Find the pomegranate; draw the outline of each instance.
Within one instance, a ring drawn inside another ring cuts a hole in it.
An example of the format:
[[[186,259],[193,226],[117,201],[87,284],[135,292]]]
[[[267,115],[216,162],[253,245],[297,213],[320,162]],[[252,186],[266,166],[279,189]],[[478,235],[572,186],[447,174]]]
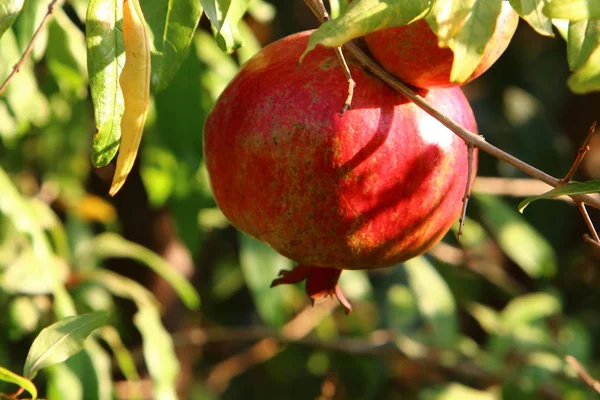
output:
[[[454,58],[453,51],[449,48],[439,48],[438,39],[425,20],[421,19],[411,24],[399,27],[389,28],[373,32],[364,37],[367,45],[372,54],[384,68],[405,82],[414,86],[424,88],[458,86],[450,81],[450,75]],[[464,84],[478,77],[494,64],[507,48],[516,30],[519,18],[508,2],[503,1],[501,13],[491,39],[485,47],[482,59],[473,73]]]
[[[273,285],[306,281],[306,291],[314,302],[328,295],[336,295],[349,312],[350,306],[336,284],[341,270],[385,267],[421,254],[441,239],[459,216],[467,175],[467,149],[465,143],[437,121],[350,59],[348,65],[357,84],[351,109],[340,117],[339,109],[346,96],[346,79],[333,50],[318,46],[298,65],[298,60],[306,46],[310,32],[302,32],[287,37],[269,45],[246,63],[221,95],[206,122],[204,133],[204,154],[216,203],[236,228],[264,242],[299,264],[293,271],[283,271]],[[471,107],[459,88],[429,90],[425,97],[446,115],[471,131],[477,131]]]

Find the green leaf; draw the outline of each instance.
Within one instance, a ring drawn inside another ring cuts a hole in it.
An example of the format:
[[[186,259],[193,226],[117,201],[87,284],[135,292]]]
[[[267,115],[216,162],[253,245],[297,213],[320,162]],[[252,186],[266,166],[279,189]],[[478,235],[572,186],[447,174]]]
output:
[[[492,391],[483,391],[472,388],[459,383],[450,383],[438,388],[426,390],[423,394],[419,396],[419,400],[494,400],[498,399],[498,395]]]
[[[187,306],[192,309],[196,309],[200,302],[199,295],[184,275],[175,269],[161,257],[147,248],[132,242],[128,241],[119,235],[111,233],[104,233],[95,237],[82,251],[85,257],[92,257],[97,259],[114,258],[131,258],[147,266],[162,278],[166,280],[174,289]]]
[[[19,14],[24,4],[24,0],[2,0],[0,3],[0,38],[9,27],[10,28]]]
[[[583,94],[600,90],[600,47],[597,47],[591,54],[585,63],[581,66],[568,78],[567,83],[572,92],[579,94]]]
[[[202,8],[198,0],[173,0],[169,1],[159,0],[140,0],[141,5],[149,30],[151,49],[152,63],[151,80],[152,87],[155,92],[164,89],[175,75],[186,55],[202,13]]]
[[[106,321],[108,317],[108,312],[94,312],[77,316],[67,317],[43,329],[33,342],[26,359],[24,369],[24,376],[33,379],[37,374],[39,370],[52,365],[63,362],[83,349],[85,339],[96,329],[103,325]]]
[[[336,19],[325,22],[315,31],[311,34],[307,48],[303,55],[309,52],[319,44],[329,47],[338,47],[353,39],[367,34],[376,30],[398,26],[406,25],[424,17],[431,8],[434,2],[433,0],[354,0],[349,6],[345,13]]]
[[[404,265],[406,270],[409,286],[414,291],[418,307],[422,318],[427,322],[430,327],[432,332],[431,339],[437,345],[442,346],[446,346],[454,344],[458,338],[458,325],[455,302],[452,294],[446,283],[435,268],[425,257],[421,256],[406,261]]]
[[[571,22],[569,24],[567,42],[567,57],[570,69],[575,70],[585,64],[590,57],[593,51],[599,47],[600,43],[600,21],[596,20],[581,20],[583,21]]]
[[[102,286],[116,296],[129,299],[135,302],[138,307],[149,306],[157,306],[157,301],[153,294],[149,291],[141,284],[129,278],[128,278],[109,270],[99,269],[84,275],[84,280],[96,283]]]
[[[511,332],[523,325],[528,325],[544,319],[561,312],[561,305],[558,299],[554,296],[547,293],[531,293],[516,298],[510,301],[508,305],[503,310],[501,314],[502,328],[507,332]]]
[[[543,10],[544,14],[549,17],[552,18],[568,19],[572,21],[576,21],[588,19],[600,18],[600,0],[554,0],[548,1]]]
[[[207,16],[211,22],[214,35],[219,46],[224,51],[230,52],[242,46],[242,40],[238,28],[238,24],[244,15],[251,0],[200,0],[201,3]]]
[[[514,10],[538,33],[545,36],[553,37],[554,35],[552,28],[552,22],[542,11],[548,0],[509,0],[510,3]]]
[[[55,287],[58,281],[64,283],[69,273],[68,268],[64,261],[52,255],[47,258],[43,258],[31,248],[23,251],[16,260],[5,269],[4,273],[0,278],[0,286],[9,293],[17,293],[35,295],[48,294],[53,293]]]
[[[526,198],[519,204],[518,208],[521,213],[531,202],[542,199],[553,199],[561,196],[572,195],[596,193],[600,192],[600,180],[592,180],[584,182],[570,182],[557,187],[543,194]]]
[[[164,400],[175,400],[178,398],[176,392],[176,384],[179,373],[180,365],[175,353],[174,345],[171,337],[164,327],[161,321],[160,315],[157,308],[146,306],[140,309],[138,313],[134,315],[134,323],[142,335],[144,357],[148,370],[153,381],[154,398]]]
[[[290,312],[290,308],[285,300],[289,294],[288,287],[273,289],[270,286],[272,280],[276,278],[281,270],[287,270],[292,269],[292,262],[265,244],[244,234],[240,233],[238,236],[240,241],[240,265],[245,278],[246,283],[252,294],[258,313],[267,324],[274,327],[281,327],[287,320]]]
[[[526,221],[519,213],[515,211],[499,198],[492,196],[478,194],[473,197],[476,203],[481,209],[482,221],[490,230],[492,234],[504,252],[530,276],[534,278],[549,277],[555,274],[557,267],[557,258],[552,246],[532,227]]]
[[[31,59],[27,59],[21,66],[18,74],[15,74],[9,85],[0,97],[4,97],[7,101],[9,107],[19,124],[24,124],[24,128],[28,128],[28,122],[38,126],[42,126],[46,124],[50,116],[48,101],[44,95],[40,92],[36,78],[33,69],[33,63]],[[0,74],[3,80],[8,75],[10,67],[17,63],[21,55],[21,51],[18,46],[13,30],[9,29],[5,33],[0,40],[0,60],[7,63],[5,69],[0,63]],[[36,2],[29,1],[25,4]]]
[[[49,69],[62,92],[73,93],[79,98],[84,98],[87,94],[87,83],[88,81],[86,63],[86,50],[85,37],[81,31],[69,18],[61,8],[57,8],[54,12],[54,18],[49,22],[48,27],[49,42],[45,58]]]
[[[42,1],[25,1],[23,8],[15,25],[15,31],[17,35],[20,53],[24,52],[48,11],[48,2]],[[36,39],[31,55],[32,60],[39,61],[43,57],[48,41],[48,33],[46,29],[41,30]]]
[[[454,59],[450,79],[453,83],[461,83],[467,80],[473,73],[481,61],[486,46],[490,40],[495,30],[497,20],[501,14],[503,2],[495,0],[438,0],[433,10],[433,16],[436,23],[432,24],[442,46],[446,44],[454,51]]]
[[[23,388],[31,394],[32,400],[37,399],[38,393],[36,388],[34,384],[28,379],[0,366],[0,381],[2,381],[15,384]]]
[[[138,400],[143,398],[143,396],[140,379],[136,366],[135,361],[131,353],[123,343],[119,333],[113,326],[104,326],[100,331],[100,336],[110,348],[113,353],[120,370],[127,381],[130,388],[129,397],[132,400]]]
[[[124,109],[123,95],[119,85],[119,78],[124,62],[124,48],[122,32],[122,2],[110,0],[90,0],[87,12],[86,33],[87,63],[97,131],[93,139],[91,160],[94,166],[99,167],[107,165],[115,156],[119,147],[121,132],[120,122]]]

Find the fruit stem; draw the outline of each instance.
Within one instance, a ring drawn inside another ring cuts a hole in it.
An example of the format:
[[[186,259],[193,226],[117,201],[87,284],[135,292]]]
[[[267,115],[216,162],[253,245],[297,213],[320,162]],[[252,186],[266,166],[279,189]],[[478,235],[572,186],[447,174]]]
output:
[[[467,153],[468,163],[467,178],[465,186],[465,190],[464,195],[462,199],[463,205],[460,219],[459,220],[459,226],[457,234],[459,241],[462,235],[462,230],[465,222],[467,206],[471,195],[471,191],[473,176],[473,168],[474,156],[473,158],[474,146],[471,144],[467,143]]]

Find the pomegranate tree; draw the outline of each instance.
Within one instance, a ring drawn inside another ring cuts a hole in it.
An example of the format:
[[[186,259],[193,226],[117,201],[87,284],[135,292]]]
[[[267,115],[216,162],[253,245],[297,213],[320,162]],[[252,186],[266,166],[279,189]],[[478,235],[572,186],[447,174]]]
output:
[[[384,68],[405,82],[414,86],[424,88],[458,86],[450,81],[450,75],[454,58],[454,52],[449,48],[439,48],[438,43],[438,38],[423,18],[413,23],[405,26],[384,29],[373,32],[365,36],[365,40],[371,53]],[[501,12],[492,36],[484,50],[482,58],[475,70],[465,83],[469,82],[482,74],[494,64],[507,48],[517,28],[519,17],[507,1],[503,1]]]
[[[284,271],[272,284],[293,283],[306,279],[307,292],[313,301],[334,293],[349,311],[349,305],[336,285],[341,270],[386,267],[423,253],[442,238],[459,216],[467,178],[467,148],[465,143],[440,123],[349,59],[350,71],[357,84],[351,109],[341,117],[338,110],[345,100],[347,83],[333,50],[318,46],[298,64],[298,60],[306,46],[310,32],[301,32],[272,43],[245,64],[220,97],[207,120],[204,132],[204,152],[216,203],[236,228],[264,242],[299,264],[293,271]],[[460,88],[428,90],[427,100],[449,117],[471,131],[476,131],[476,124],[470,107]]]

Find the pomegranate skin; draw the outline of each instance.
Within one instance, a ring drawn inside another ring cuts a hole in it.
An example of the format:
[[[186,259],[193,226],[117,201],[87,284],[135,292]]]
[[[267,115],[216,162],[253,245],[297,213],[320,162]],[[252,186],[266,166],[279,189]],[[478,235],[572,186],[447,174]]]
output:
[[[442,238],[459,216],[467,177],[467,149],[465,143],[440,123],[349,59],[349,66],[356,85],[351,109],[340,117],[339,111],[345,100],[347,85],[346,79],[333,51],[319,46],[298,65],[298,60],[308,42],[309,31],[289,36],[271,44],[246,63],[221,95],[207,120],[204,131],[204,154],[216,203],[236,228],[270,245],[279,252],[300,264],[341,269],[362,269],[388,266],[423,253]],[[469,130],[476,132],[476,125],[472,111],[460,88],[429,90],[425,98],[446,115]]]
[[[458,86],[469,82],[478,77],[490,68],[506,50],[516,30],[519,19],[518,15],[507,2],[502,2],[502,10],[492,37],[486,46],[481,60],[472,75],[464,82],[460,84],[452,83],[450,77],[454,55],[452,49],[439,47],[437,37],[423,18],[411,24],[399,27],[389,28],[373,32],[365,36],[365,40],[370,51],[377,61],[389,72],[408,84],[418,87],[425,88]]]

